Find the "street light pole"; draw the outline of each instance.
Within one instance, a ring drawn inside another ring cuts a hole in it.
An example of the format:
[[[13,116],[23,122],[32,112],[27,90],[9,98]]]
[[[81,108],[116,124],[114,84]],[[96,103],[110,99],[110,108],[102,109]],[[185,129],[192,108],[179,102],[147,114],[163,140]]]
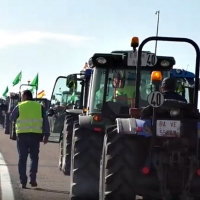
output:
[[[160,11],[156,11],[156,13],[154,13],[158,16],[157,20],[157,24],[156,37],[158,36],[159,24],[159,19]],[[156,39],[155,48],[155,55],[157,52],[157,41]]]

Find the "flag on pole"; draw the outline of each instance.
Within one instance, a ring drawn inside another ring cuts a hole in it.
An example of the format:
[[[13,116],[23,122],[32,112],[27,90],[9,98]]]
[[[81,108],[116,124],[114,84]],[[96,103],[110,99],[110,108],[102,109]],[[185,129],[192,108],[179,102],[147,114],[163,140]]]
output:
[[[14,86],[21,82],[22,75],[22,71],[20,72],[19,73],[13,81],[12,83],[13,85]]]
[[[37,89],[38,89],[38,79],[39,77],[38,72],[37,74],[33,80],[30,85],[32,85],[32,88]]]
[[[8,85],[2,95],[3,97],[7,97],[7,94],[9,90]]]
[[[41,97],[45,96],[45,91],[43,89],[42,91],[38,93],[37,98],[43,98]]]

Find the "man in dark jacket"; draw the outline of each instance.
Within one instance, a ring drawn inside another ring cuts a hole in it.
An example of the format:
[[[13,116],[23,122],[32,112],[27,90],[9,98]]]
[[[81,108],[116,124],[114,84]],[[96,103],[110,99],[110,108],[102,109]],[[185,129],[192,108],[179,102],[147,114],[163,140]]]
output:
[[[166,77],[168,78],[163,79],[161,87],[164,98],[165,99],[169,99],[181,101],[187,103],[187,101],[184,97],[180,95],[176,92],[175,93],[176,87],[176,79],[171,77]],[[145,107],[141,113],[141,117],[144,118],[148,118],[153,115],[153,108],[150,106],[146,106],[148,107]]]

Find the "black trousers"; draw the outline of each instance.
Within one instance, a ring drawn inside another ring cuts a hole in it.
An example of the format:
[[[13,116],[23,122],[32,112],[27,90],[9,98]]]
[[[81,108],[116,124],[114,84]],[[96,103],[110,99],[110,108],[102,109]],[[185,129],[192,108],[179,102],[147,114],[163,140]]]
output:
[[[41,137],[39,134],[24,133],[26,134],[21,134],[17,135],[17,147],[19,156],[18,167],[19,174],[20,178],[20,181],[22,184],[26,184],[27,182],[27,177],[26,173],[27,165],[27,159],[29,154],[30,156],[31,164],[29,173],[30,179],[30,181],[36,181],[36,175],[38,171],[39,152]]]

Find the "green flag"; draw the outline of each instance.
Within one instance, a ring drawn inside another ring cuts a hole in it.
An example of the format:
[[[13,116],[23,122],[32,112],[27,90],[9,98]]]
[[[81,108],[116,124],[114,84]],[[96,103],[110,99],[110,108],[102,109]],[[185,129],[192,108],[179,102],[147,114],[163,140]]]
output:
[[[76,95],[74,91],[73,93],[69,100],[71,102],[75,101],[75,100]]]
[[[8,85],[2,95],[3,97],[7,97],[7,94],[9,90]]]
[[[38,72],[37,74],[33,80],[30,85],[35,85],[31,87],[33,88],[31,89],[35,88],[33,89],[38,89]]]
[[[14,87],[16,85],[21,81],[22,75],[22,70],[16,77],[12,83]]]

